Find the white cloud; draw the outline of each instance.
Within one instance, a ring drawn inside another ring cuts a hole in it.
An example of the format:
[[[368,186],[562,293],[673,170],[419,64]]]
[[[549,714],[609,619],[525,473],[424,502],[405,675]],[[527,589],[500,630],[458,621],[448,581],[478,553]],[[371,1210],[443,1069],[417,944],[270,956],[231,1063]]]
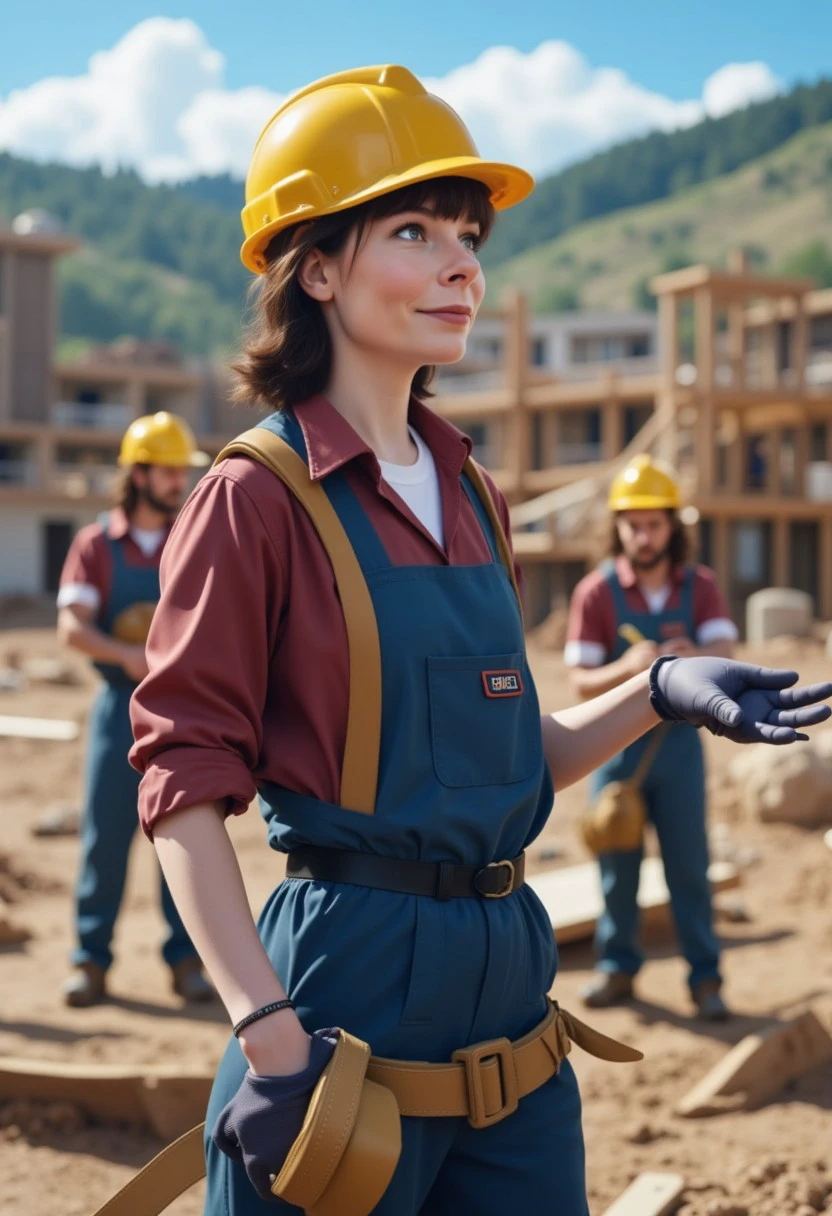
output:
[[[746,63],[734,63],[726,65],[714,73],[705,83],[703,91],[703,100],[706,112],[712,118],[720,117],[734,110],[742,108],[754,102],[766,100],[782,91],[783,84],[765,63],[757,61]]]
[[[100,163],[108,172],[121,165],[135,166],[147,180],[175,180],[199,174],[228,171],[242,177],[259,131],[283,96],[258,86],[231,91],[224,86],[225,61],[193,21],[153,18],[136,25],[111,49],[92,55],[86,76],[46,79],[0,100],[0,146],[22,156],[81,165]],[[784,86],[764,63],[728,64],[705,81],[701,97],[678,101],[640,86],[619,69],[592,67],[577,49],[562,41],[548,41],[526,55],[510,47],[492,47],[477,58],[426,84],[462,113],[484,155],[515,161],[538,173],[550,171],[621,140],[655,129],[669,130],[694,123],[706,114],[718,116],[778,92]]]

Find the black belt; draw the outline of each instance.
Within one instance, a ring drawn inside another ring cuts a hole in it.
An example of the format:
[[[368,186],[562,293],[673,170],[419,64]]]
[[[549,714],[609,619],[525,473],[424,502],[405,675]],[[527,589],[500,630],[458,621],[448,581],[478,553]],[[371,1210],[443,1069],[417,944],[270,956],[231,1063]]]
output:
[[[524,884],[525,853],[511,860],[494,861],[482,867],[443,862],[410,861],[354,851],[311,846],[303,846],[288,853],[286,878],[344,883],[403,893],[433,897],[439,900],[470,897],[493,899],[504,898]]]

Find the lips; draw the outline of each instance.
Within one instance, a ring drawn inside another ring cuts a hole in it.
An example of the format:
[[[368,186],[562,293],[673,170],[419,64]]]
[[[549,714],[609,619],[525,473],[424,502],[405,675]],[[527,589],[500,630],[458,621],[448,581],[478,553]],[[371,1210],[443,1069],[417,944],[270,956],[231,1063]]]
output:
[[[430,310],[419,310],[425,315],[430,316],[454,325],[465,325],[469,323],[471,319],[473,310],[464,306],[448,306],[447,308]]]

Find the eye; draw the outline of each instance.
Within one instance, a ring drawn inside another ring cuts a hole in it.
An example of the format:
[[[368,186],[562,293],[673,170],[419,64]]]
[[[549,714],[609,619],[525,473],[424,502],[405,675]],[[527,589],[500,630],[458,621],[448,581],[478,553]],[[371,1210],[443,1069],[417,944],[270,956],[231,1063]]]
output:
[[[473,253],[477,253],[481,246],[482,242],[481,238],[478,233],[470,232],[462,235],[460,240],[463,245]]]
[[[401,237],[408,241],[417,241],[425,238],[424,229],[419,223],[411,222],[397,229],[394,234],[397,237]]]

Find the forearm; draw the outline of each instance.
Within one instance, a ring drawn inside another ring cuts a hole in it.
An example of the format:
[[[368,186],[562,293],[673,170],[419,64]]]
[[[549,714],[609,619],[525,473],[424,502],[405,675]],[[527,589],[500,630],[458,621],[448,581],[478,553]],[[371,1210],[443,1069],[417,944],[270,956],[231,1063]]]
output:
[[[89,624],[83,624],[74,619],[69,622],[59,621],[59,638],[64,644],[96,661],[122,666],[127,649],[125,644]]]
[[[580,667],[572,668],[569,673],[571,685],[576,695],[584,700],[589,700],[621,686],[633,675],[622,658],[599,667]]]
[[[213,980],[233,1024],[251,1012],[286,997],[286,993],[262,945],[255,926],[238,862],[219,807],[206,803],[160,819],[154,830],[154,843],[164,875],[188,933]],[[285,1011],[252,1024],[240,1040],[247,1057],[258,1072],[293,1071],[302,1028],[293,1013]]]
[[[542,718],[544,752],[556,789],[563,789],[581,779],[636,740],[660,720],[650,704],[648,694],[648,672],[643,672],[615,688],[595,696],[592,700]]]

